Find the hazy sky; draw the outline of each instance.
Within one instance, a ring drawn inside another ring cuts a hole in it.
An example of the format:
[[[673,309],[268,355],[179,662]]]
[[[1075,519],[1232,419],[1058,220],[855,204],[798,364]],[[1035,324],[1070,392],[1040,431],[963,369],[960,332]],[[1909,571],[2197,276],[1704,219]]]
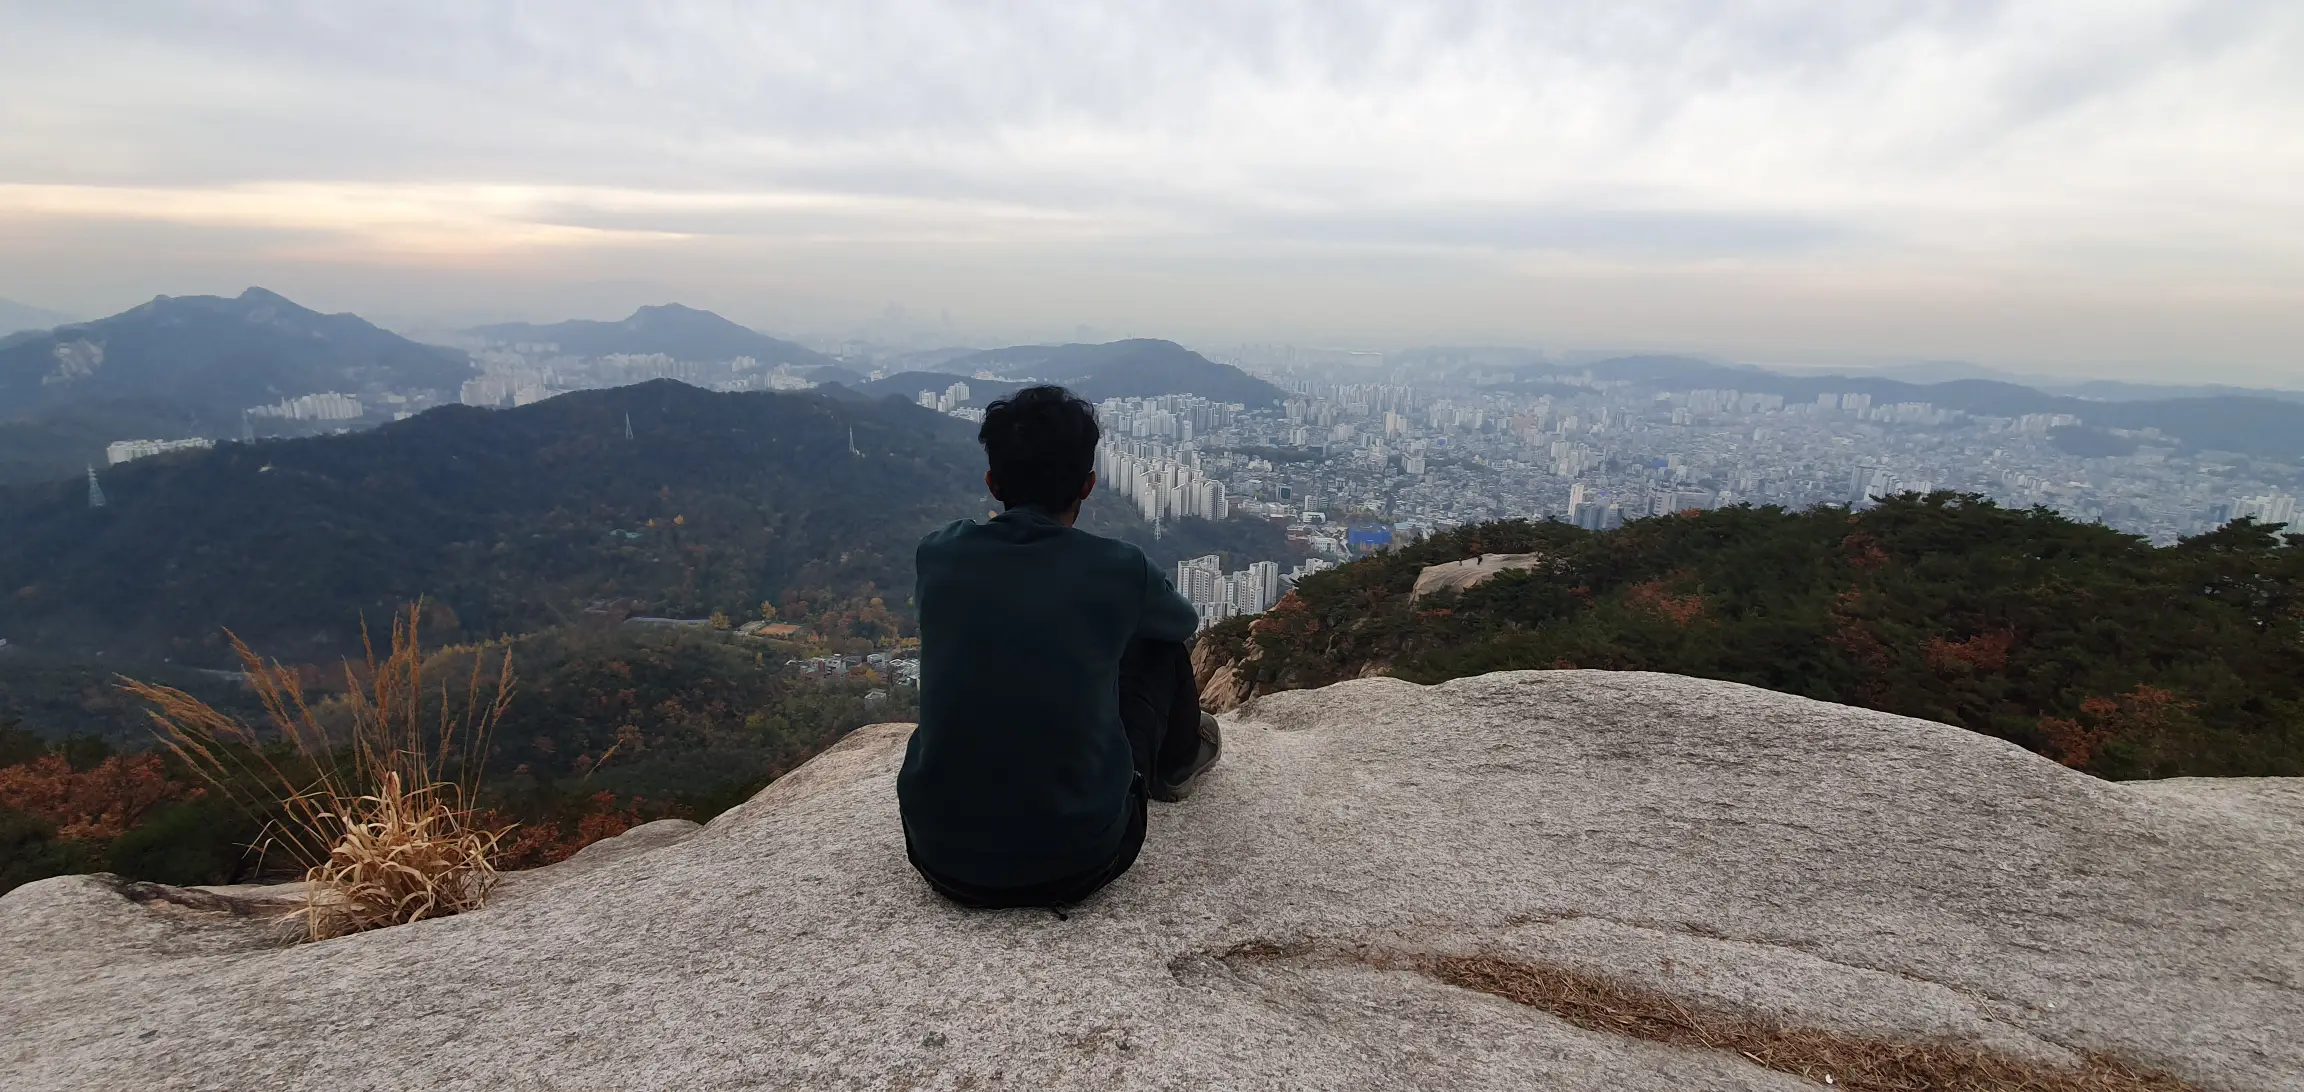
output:
[[[899,304],[910,318],[977,341],[1068,332],[1334,344],[1492,343],[1679,348],[1800,364],[1944,358],[2071,373],[2304,384],[2304,2],[1743,2],[1012,4],[595,2],[285,3],[0,0],[0,297],[94,316],[160,293],[233,292],[250,283],[403,325],[615,314],[673,298],[781,332],[838,333]]]

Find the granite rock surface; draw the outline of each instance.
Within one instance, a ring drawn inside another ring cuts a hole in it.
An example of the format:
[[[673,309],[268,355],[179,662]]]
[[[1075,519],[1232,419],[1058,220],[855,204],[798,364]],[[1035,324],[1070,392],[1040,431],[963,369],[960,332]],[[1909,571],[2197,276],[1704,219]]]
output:
[[[1427,595],[1443,590],[1464,591],[1505,572],[1537,568],[1542,564],[1544,555],[1537,553],[1487,553],[1470,558],[1427,566],[1420,570],[1411,590],[1410,601],[1415,602]]]
[[[2304,786],[2285,780],[2105,783],[1957,728],[1720,683],[1650,673],[1508,672],[1425,687],[1379,678],[1263,697],[1225,717],[1226,757],[1187,803],[1154,806],[1146,852],[1130,875],[1072,911],[965,912],[935,898],[906,866],[892,785],[908,726],[869,726],[709,825],[652,824],[554,869],[517,877],[481,912],[324,942],[283,946],[263,918],[202,897],[160,898],[99,876],[50,879],[0,897],[0,1079],[7,1089],[1179,1088],[1786,1089],[1820,1086],[1728,1051],[1672,1046],[1597,1030],[1417,971],[1417,959],[1475,953],[1586,972],[1697,1007],[1875,1039],[1952,1039],[2052,1065],[2097,1051],[2170,1072],[2204,1089],[2304,1089]]]

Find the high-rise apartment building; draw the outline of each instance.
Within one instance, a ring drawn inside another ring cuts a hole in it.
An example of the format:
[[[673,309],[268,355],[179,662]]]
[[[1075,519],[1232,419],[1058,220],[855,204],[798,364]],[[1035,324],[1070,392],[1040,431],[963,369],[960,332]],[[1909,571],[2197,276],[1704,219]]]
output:
[[[1179,593],[1192,603],[1199,616],[1199,628],[1205,629],[1230,617],[1261,613],[1277,603],[1282,587],[1282,578],[1277,564],[1269,561],[1256,562],[1239,571],[1227,573],[1222,570],[1220,555],[1207,555],[1177,563],[1175,583]]]
[[[1281,589],[1281,575],[1277,562],[1261,561],[1250,565],[1246,571],[1251,575],[1259,589],[1260,605],[1255,609],[1259,612],[1277,603]]]
[[[1176,587],[1179,592],[1195,603],[1216,601],[1218,585],[1222,578],[1221,556],[1213,554],[1177,562]]]
[[[1606,530],[1622,524],[1622,514],[1619,506],[1609,502],[1587,484],[1579,482],[1571,485],[1567,522],[1588,530]]]
[[[1897,491],[1894,477],[1884,468],[1866,465],[1861,465],[1852,470],[1849,493],[1849,504],[1852,509],[1861,509],[1871,506],[1881,498]]]
[[[1159,442],[1130,440],[1116,437],[1101,442],[1097,447],[1095,467],[1100,479],[1114,494],[1131,502],[1147,521],[1188,517],[1216,520],[1227,519],[1231,514],[1231,502],[1224,484],[1199,470],[1199,452],[1189,449],[1174,450]]]
[[[2276,492],[2271,492],[2259,496],[2235,499],[2231,507],[2231,519],[2252,518],[2260,523],[2275,524],[2293,524],[2296,520],[2298,503],[2296,497]]]

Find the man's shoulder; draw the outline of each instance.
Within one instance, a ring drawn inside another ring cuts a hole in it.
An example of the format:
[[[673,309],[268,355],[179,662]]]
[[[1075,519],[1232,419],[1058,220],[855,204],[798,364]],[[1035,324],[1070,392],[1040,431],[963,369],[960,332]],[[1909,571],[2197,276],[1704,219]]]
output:
[[[1062,556],[1098,569],[1135,571],[1150,567],[1144,552],[1132,542],[1100,535],[1075,527],[1042,524],[1025,529],[1002,525],[997,521],[982,522],[960,519],[927,534],[917,548],[922,558],[941,555],[957,560],[974,555],[977,550],[1026,545],[1045,557]]]
[[[959,539],[980,526],[976,521],[967,519],[957,519],[925,535],[919,545],[924,549]]]
[[[1109,559],[1114,565],[1143,567],[1149,564],[1145,554],[1136,544],[1120,539],[1096,534],[1076,527],[1067,528],[1068,536],[1084,551],[1094,551]]]

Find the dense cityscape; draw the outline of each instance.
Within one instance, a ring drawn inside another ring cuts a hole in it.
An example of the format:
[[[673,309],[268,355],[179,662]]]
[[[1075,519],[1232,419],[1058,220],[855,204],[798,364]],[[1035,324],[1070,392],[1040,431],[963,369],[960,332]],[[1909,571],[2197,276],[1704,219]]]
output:
[[[1260,409],[1188,395],[1108,399],[1097,405],[1104,436],[1096,457],[1100,480],[1150,521],[1260,519],[1280,524],[1309,557],[1290,571],[1259,558],[1228,574],[1214,555],[1179,570],[1177,583],[1202,611],[1203,625],[1268,608],[1294,581],[1338,561],[1468,523],[1501,519],[1557,520],[1606,531],[1635,518],[1742,504],[1863,508],[1896,493],[1948,490],[1983,495],[2007,507],[2042,507],[2166,544],[2246,516],[2272,524],[2295,520],[2298,468],[2279,460],[2185,448],[2154,430],[2111,430],[2108,450],[2082,452],[2072,436],[2088,422],[2073,414],[1977,415],[1915,401],[1877,404],[1865,393],[1827,393],[1800,402],[1775,394],[1598,380],[1585,369],[1355,381],[1370,369],[1347,354],[1342,365],[1277,367],[1241,352],[1230,361],[1279,384],[1289,395],[1278,408]],[[979,420],[984,402],[963,383],[917,395],[922,406]],[[1024,381],[985,373],[978,380]]]
[[[1308,555],[1337,561],[1391,542],[1486,519],[1555,519],[1603,530],[1642,516],[1739,504],[1862,507],[1894,493],[1954,489],[2018,507],[2039,506],[2167,543],[2241,517],[2284,523],[2295,519],[2300,472],[2293,462],[2184,446],[2154,430],[2095,430],[2097,445],[2075,441],[2090,422],[2078,414],[1981,415],[1919,401],[1881,403],[1853,390],[1792,399],[1782,394],[1602,379],[1580,366],[1531,364],[1534,354],[1518,353],[1508,368],[1434,352],[1314,351],[1265,345],[1209,354],[1277,384],[1288,396],[1279,407],[1253,407],[1183,394],[1103,400],[1098,411],[1106,434],[1096,465],[1104,483],[1150,520],[1253,518],[1282,522]],[[720,391],[807,389],[825,381],[878,380],[894,369],[892,349],[843,343],[839,369],[770,365],[747,355],[712,363],[657,353],[572,354],[551,343],[493,342],[471,352],[477,374],[456,393],[466,405],[517,407],[567,392],[669,378]],[[245,418],[337,424],[377,412],[389,419],[423,407],[423,395],[371,390],[362,399],[330,393],[249,408]],[[922,407],[974,420],[996,393],[1033,377],[982,373],[915,396]],[[167,450],[145,441],[124,441],[109,455],[112,462]]]
[[[1470,523],[1503,519],[1559,520],[1602,531],[1641,517],[1738,505],[1865,507],[1895,493],[1946,490],[1983,495],[2007,507],[2041,507],[2165,543],[2247,516],[2269,524],[2295,521],[2300,470],[2292,461],[2185,445],[2155,429],[2101,428],[2077,413],[1980,414],[1921,401],[1881,401],[1853,389],[1796,397],[1762,391],[1608,378],[1517,350],[1507,366],[1435,350],[1393,354],[1258,347],[1211,355],[1275,385],[1282,399],[1260,407],[1184,393],[1102,399],[1096,468],[1105,487],[1159,529],[1180,520],[1265,520],[1285,529],[1293,557],[1209,557],[1176,577],[1208,623],[1269,608],[1293,582],[1329,564]],[[893,354],[850,346],[835,366],[768,365],[748,356],[711,364],[662,353],[573,355],[552,344],[496,343],[471,354],[477,374],[456,393],[469,406],[516,407],[574,391],[669,378],[724,391],[809,389],[825,382],[878,382],[895,369]],[[248,409],[241,417],[341,427],[379,407],[400,418],[427,401],[424,394],[371,389],[360,397],[326,392]],[[924,408],[975,421],[995,396],[1035,377],[981,371],[908,396]],[[207,440],[118,440],[105,451],[110,464],[204,444]]]
[[[2282,461],[2187,449],[2151,430],[2114,432],[2119,452],[2076,454],[2068,435],[2086,422],[2072,414],[1980,416],[1917,402],[1875,404],[1864,394],[1827,394],[1795,403],[1780,395],[1599,381],[1580,369],[1496,382],[1355,382],[1307,369],[1267,375],[1290,393],[1278,409],[1256,410],[1188,395],[1106,400],[1098,408],[1106,433],[1097,464],[1103,481],[1152,520],[1252,518],[1279,521],[1316,556],[1339,559],[1392,542],[1487,519],[1554,519],[1605,530],[1632,518],[1739,504],[1864,507],[1892,493],[1943,490],[1980,494],[2007,506],[2039,506],[2167,543],[2241,517],[2280,523],[2294,520],[2297,468]],[[956,412],[968,402],[964,388],[921,394],[921,403]]]

